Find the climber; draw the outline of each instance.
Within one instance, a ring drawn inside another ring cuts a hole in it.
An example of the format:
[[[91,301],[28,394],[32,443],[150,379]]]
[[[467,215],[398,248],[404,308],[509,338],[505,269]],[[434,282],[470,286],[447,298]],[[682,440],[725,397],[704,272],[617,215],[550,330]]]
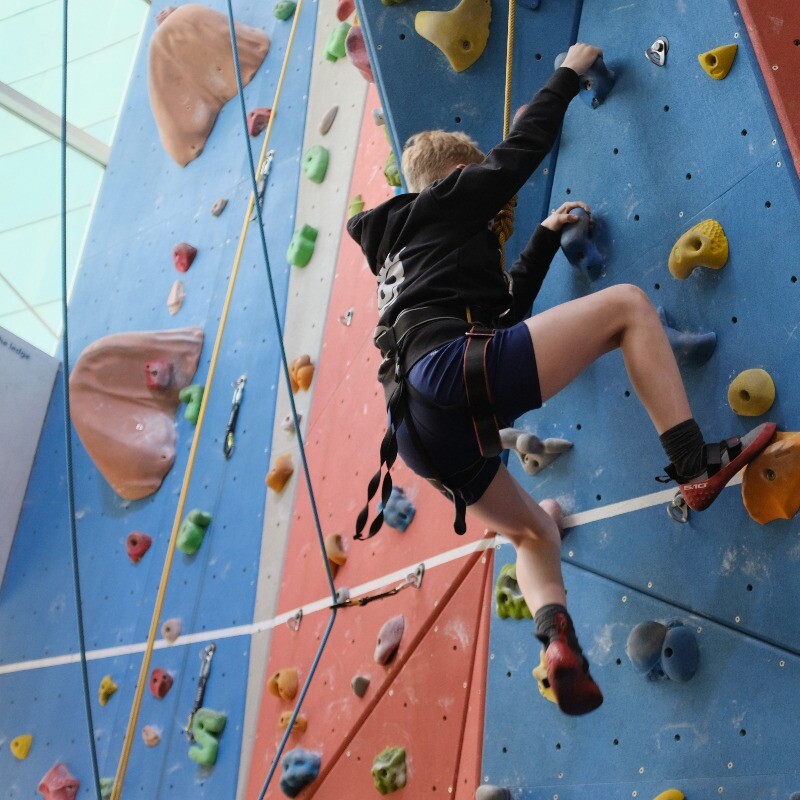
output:
[[[378,373],[387,397],[389,425],[380,450],[388,471],[398,451],[410,468],[428,479],[455,503],[457,533],[464,533],[466,505],[487,526],[508,538],[517,550],[517,577],[545,648],[547,675],[563,713],[586,714],[602,704],[602,693],[590,675],[568,613],[560,559],[560,533],[555,523],[512,477],[500,461],[499,429],[553,397],[603,354],[620,347],[632,384],[649,414],[669,459],[668,478],[678,482],[690,508],[707,508],[729,480],[768,443],[775,426],[766,423],[743,437],[707,446],[690,410],[680,375],[658,315],[642,291],[633,285],[617,285],[526,318],[559,245],[561,227],[577,220],[572,209],[590,210],[584,202],[566,202],[538,226],[519,258],[506,276],[491,221],[522,187],[556,141],[569,103],[579,92],[579,77],[602,53],[598,47],[576,43],[548,82],[517,118],[508,137],[485,156],[465,134],[428,131],[410,137],[403,152],[402,169],[409,191],[350,219],[347,232],[359,243],[378,282],[379,323],[374,339],[384,358]],[[366,507],[359,516],[356,535],[359,539],[369,513]],[[369,484],[370,499],[380,486],[381,469]],[[392,485],[387,471],[381,491],[385,503]],[[383,521],[380,512],[368,530],[374,536]]]

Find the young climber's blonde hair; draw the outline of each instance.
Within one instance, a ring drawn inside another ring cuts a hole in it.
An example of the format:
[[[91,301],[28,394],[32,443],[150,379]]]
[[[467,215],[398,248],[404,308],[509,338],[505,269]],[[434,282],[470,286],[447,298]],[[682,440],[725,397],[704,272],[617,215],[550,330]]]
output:
[[[401,166],[409,192],[419,192],[434,181],[445,178],[457,165],[479,163],[483,161],[485,156],[477,146],[476,142],[463,133],[433,130],[419,133],[409,138],[403,150]]]

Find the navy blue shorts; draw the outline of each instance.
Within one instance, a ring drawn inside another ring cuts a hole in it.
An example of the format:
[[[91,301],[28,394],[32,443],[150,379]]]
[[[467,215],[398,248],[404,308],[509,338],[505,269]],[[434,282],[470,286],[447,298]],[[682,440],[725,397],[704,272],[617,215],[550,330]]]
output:
[[[501,463],[500,457],[486,458],[481,456],[468,408],[463,376],[463,359],[468,337],[463,336],[427,354],[414,365],[407,376],[411,384],[426,399],[451,408],[446,411],[432,408],[407,394],[410,413],[427,453],[428,459],[445,485],[462,496],[468,506],[481,497],[495,476]],[[508,427],[525,412],[541,407],[542,402],[535,356],[529,330],[523,321],[510,328],[497,330],[488,347],[487,366],[494,408],[501,427]],[[431,478],[424,459],[416,451],[404,421],[397,431],[398,450],[405,463],[416,473],[426,478]]]

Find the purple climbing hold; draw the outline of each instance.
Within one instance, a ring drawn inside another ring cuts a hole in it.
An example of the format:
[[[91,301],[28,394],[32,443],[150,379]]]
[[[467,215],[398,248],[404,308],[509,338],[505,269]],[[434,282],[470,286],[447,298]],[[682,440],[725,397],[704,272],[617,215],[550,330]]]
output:
[[[615,82],[615,73],[607,68],[601,55],[596,60],[588,70],[580,76],[580,95],[583,101],[595,109],[604,103],[614,86]],[[567,53],[562,53],[557,56],[554,64],[555,68],[559,68],[566,57]]]
[[[220,216],[228,204],[228,200],[225,198],[218,198],[213,204],[211,208],[212,215],[216,217]]]
[[[666,626],[656,621],[648,620],[636,625],[628,636],[626,647],[627,654],[634,667],[639,671],[645,673],[649,679],[661,679],[664,675],[661,665],[662,646],[666,636],[667,630]]]
[[[385,665],[392,661],[399,647],[404,632],[405,620],[403,615],[398,615],[388,620],[381,629],[378,635],[376,647],[374,655],[374,659],[378,664]]]
[[[590,217],[582,208],[578,207],[570,211],[570,214],[579,217],[577,222],[568,224],[563,227],[560,241],[562,250],[571,264],[587,274],[590,280],[596,280],[600,275],[605,264],[595,242]]]
[[[694,630],[682,624],[669,626],[664,639],[661,652],[661,666],[666,676],[671,680],[681,682],[689,681],[696,674],[699,663],[699,649]]]
[[[257,136],[266,128],[272,113],[272,109],[265,107],[256,107],[247,114],[247,121],[248,131],[251,137]]]

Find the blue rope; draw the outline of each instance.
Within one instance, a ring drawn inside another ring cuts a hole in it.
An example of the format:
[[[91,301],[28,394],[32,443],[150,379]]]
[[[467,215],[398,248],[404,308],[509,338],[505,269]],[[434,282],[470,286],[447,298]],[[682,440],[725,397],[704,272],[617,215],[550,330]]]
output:
[[[330,566],[326,554],[323,534],[300,427],[300,423],[292,391],[287,357],[283,340],[279,313],[264,230],[261,205],[258,201],[256,171],[247,124],[247,116],[232,6],[232,0],[227,0],[229,26],[245,142],[248,156],[249,170],[262,250],[266,271],[285,380],[287,385],[292,416],[297,434],[299,449],[308,490],[317,534],[333,603],[336,603],[336,591]],[[323,652],[326,646],[336,618],[337,610],[333,609],[325,632],[299,696],[298,700],[277,750],[258,798],[264,799],[308,690],[314,677]],[[263,195],[266,201],[266,185]]]
[[[63,350],[62,377],[63,384],[67,482],[74,588],[79,639],[83,689],[96,798],[101,799],[100,780],[91,706],[80,583],[75,506],[70,407],[68,321],[67,302],[67,66],[68,44],[68,0],[63,0],[62,63],[61,161],[61,254]]]

